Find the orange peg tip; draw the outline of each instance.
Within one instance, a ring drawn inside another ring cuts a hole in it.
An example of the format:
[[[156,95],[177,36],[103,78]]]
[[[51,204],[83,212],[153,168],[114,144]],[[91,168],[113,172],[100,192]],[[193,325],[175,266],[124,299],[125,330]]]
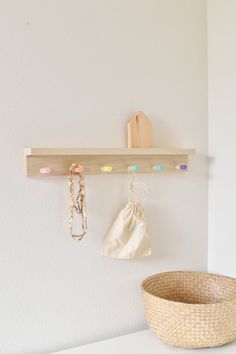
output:
[[[76,165],[76,167],[74,169],[74,173],[83,173],[84,171],[84,167],[81,165]]]

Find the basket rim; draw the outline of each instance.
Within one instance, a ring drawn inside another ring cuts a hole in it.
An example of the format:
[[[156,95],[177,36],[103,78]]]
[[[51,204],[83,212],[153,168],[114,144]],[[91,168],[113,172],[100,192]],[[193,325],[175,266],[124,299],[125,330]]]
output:
[[[225,304],[229,303],[231,304],[235,302],[236,304],[236,298],[232,300],[227,300],[219,302],[209,303],[188,303],[177,301],[172,300],[168,300],[152,294],[151,292],[147,291],[144,287],[144,283],[149,280],[156,277],[167,274],[187,273],[190,274],[202,274],[216,277],[217,278],[225,279],[229,279],[235,282],[236,284],[236,278],[231,277],[214,273],[201,271],[165,271],[167,272],[163,272],[157,273],[146,278],[141,282],[140,287],[143,293],[145,293],[154,298],[164,302],[176,304],[184,306],[196,306],[194,307],[201,306],[213,306]]]

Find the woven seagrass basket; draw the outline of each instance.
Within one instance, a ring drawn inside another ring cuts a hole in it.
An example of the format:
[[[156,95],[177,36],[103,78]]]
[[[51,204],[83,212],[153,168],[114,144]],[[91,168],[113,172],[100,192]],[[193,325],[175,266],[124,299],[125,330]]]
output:
[[[236,279],[207,273],[191,272],[183,272],[171,272],[161,273],[150,277],[144,280],[141,285],[145,313],[148,325],[158,336],[162,341],[171,345],[184,348],[198,348],[219,346],[227,343],[236,340]]]

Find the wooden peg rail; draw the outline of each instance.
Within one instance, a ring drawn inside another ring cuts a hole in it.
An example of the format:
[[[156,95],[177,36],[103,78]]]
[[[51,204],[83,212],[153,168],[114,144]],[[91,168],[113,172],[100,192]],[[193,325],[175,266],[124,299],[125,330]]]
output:
[[[140,173],[177,172],[185,172],[188,168],[188,155],[196,153],[194,149],[153,148],[134,148],[112,149],[91,149],[69,148],[26,148],[25,153],[27,169],[27,176],[54,176],[67,175],[70,165],[74,163],[82,165],[86,174],[127,173],[129,166],[134,166],[135,172]]]

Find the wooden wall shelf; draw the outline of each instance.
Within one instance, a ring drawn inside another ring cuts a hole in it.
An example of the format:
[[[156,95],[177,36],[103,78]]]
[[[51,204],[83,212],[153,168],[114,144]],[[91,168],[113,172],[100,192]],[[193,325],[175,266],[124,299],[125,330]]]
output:
[[[59,175],[67,175],[70,165],[74,162],[84,166],[85,174],[101,174],[108,173],[101,170],[104,166],[112,166],[112,173],[127,173],[129,165],[134,165],[140,168],[136,173],[152,173],[178,171],[178,167],[182,165],[183,166],[188,164],[188,155],[196,153],[194,149],[153,148],[126,148],[116,149],[112,148],[102,149],[60,148],[25,148],[25,153],[27,168],[27,176],[41,176],[43,175],[40,170],[47,167],[51,169],[51,173],[46,175],[54,176]],[[154,166],[163,166],[163,169],[155,171]],[[184,171],[184,169],[179,171]]]

